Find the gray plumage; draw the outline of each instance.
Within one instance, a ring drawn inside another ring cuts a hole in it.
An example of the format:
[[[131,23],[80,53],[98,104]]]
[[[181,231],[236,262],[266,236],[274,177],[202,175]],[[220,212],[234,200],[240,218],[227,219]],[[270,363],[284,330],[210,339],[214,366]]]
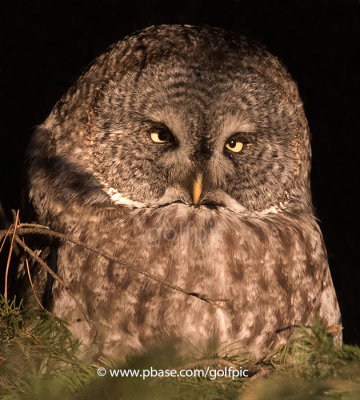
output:
[[[313,212],[309,180],[311,154],[308,126],[296,85],[279,61],[259,45],[242,36],[237,36],[214,28],[171,25],[148,28],[117,43],[97,59],[90,68],[55,106],[46,121],[36,130],[28,151],[28,198],[34,220],[115,256],[147,272],[153,273],[191,292],[205,294],[223,308],[177,292],[129,271],[85,249],[66,243],[59,244],[52,266],[69,285],[92,323],[88,324],[68,293],[58,282],[51,282],[39,268],[34,268],[34,278],[39,292],[54,313],[70,322],[71,329],[87,344],[95,344],[100,353],[123,356],[169,338],[178,338],[195,346],[228,342],[260,357],[267,348],[289,340],[290,326],[309,323],[317,313],[328,326],[339,323],[340,314],[329,270],[324,242]]]

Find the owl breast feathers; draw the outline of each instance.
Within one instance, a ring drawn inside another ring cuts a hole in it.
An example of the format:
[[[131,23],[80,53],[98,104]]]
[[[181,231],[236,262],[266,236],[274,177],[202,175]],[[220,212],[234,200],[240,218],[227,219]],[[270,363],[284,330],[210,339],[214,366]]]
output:
[[[203,347],[225,342],[259,357],[270,347],[286,342],[294,325],[309,324],[317,314],[329,326],[339,323],[340,313],[328,265],[323,239],[313,213],[309,180],[311,154],[308,126],[296,85],[282,65],[260,45],[244,37],[207,27],[164,25],[148,28],[118,42],[96,60],[88,70],[55,106],[46,121],[36,130],[28,150],[27,163],[28,206],[32,220],[119,259],[122,263],[109,260],[86,248],[65,242],[53,246],[47,261],[68,286],[68,291],[37,265],[32,268],[33,279],[45,305],[58,316],[68,321],[73,332],[87,345],[95,345],[99,353],[121,357],[168,339]],[[125,267],[124,263],[170,283],[171,287]],[[174,285],[188,293],[173,289]]]

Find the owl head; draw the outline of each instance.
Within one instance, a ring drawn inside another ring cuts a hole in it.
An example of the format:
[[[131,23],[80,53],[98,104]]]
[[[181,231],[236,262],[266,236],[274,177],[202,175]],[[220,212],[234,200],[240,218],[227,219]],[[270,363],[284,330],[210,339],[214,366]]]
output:
[[[114,204],[125,207],[158,207],[177,202],[186,204],[191,207],[228,208],[233,211],[244,210],[255,212],[285,208],[291,211],[311,209],[309,181],[310,157],[309,130],[296,85],[280,62],[260,45],[246,38],[214,28],[183,25],[162,25],[150,27],[118,42],[96,60],[90,68],[58,103],[35,137],[32,154],[44,154],[44,146],[48,155],[43,162],[48,174],[52,172],[53,187],[66,188],[66,197],[91,204]]]

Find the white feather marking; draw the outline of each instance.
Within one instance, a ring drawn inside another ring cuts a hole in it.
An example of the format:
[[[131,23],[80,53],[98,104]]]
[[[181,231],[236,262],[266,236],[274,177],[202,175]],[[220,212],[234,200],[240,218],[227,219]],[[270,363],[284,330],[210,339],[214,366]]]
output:
[[[142,208],[147,207],[147,205],[141,202],[135,201],[132,200],[127,198],[122,195],[115,189],[104,185],[104,190],[105,192],[110,198],[113,203],[119,205],[123,205],[132,207],[137,208]]]
[[[282,203],[281,201],[279,204],[279,205],[272,206],[266,209],[262,210],[259,212],[257,213],[260,215],[277,214],[281,212],[281,211],[286,209],[287,202]]]
[[[279,213],[280,210],[278,206],[272,206],[268,208],[259,212],[259,214],[264,215],[271,214],[275,214]]]

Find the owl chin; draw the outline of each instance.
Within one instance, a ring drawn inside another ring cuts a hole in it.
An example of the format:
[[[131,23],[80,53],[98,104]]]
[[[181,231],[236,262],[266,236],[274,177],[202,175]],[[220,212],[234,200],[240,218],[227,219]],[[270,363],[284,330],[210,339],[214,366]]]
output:
[[[172,187],[167,189],[162,197],[158,199],[150,200],[146,202],[142,202],[128,198],[121,194],[115,188],[108,188],[105,190],[113,204],[127,208],[137,209],[158,208],[164,208],[170,206],[181,204],[189,207],[189,211],[194,208],[216,210],[222,211],[226,209],[233,212],[239,213],[243,213],[247,211],[247,209],[237,201],[223,191],[219,190],[208,191],[202,194],[200,199],[195,203],[191,195],[187,191],[180,187]]]

